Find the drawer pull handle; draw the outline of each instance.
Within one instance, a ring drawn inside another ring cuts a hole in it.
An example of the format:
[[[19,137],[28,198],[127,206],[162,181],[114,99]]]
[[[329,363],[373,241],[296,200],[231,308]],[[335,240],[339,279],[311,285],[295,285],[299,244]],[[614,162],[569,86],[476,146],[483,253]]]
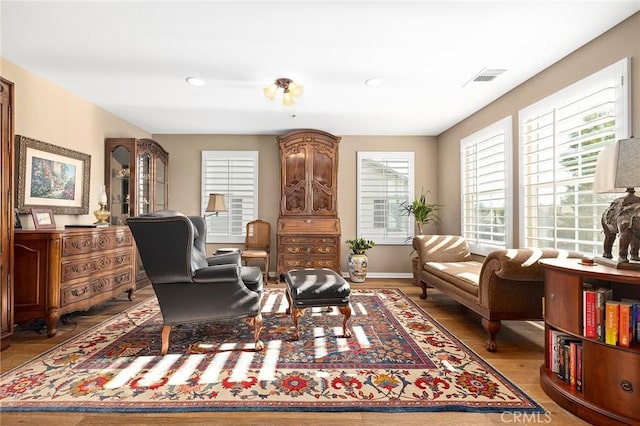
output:
[[[555,300],[555,294],[551,294],[550,297],[550,298],[552,301]]]
[[[83,295],[87,293],[89,289],[86,286],[80,289],[75,289],[71,290],[71,294],[75,297],[78,297]]]
[[[623,391],[628,392],[633,392],[633,386],[631,382],[627,380],[622,380],[620,383],[620,387],[621,387]]]

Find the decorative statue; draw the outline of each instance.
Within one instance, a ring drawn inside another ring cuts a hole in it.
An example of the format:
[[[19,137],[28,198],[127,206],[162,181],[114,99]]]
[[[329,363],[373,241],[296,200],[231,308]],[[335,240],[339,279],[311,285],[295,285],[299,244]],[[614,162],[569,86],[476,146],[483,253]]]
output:
[[[634,197],[637,202],[629,203],[627,197],[622,197],[614,200],[610,205],[603,213],[601,222],[605,236],[603,257],[612,259],[612,247],[618,233],[620,234],[618,263],[629,263],[628,253],[632,261],[640,261],[639,251],[640,247],[640,199]]]

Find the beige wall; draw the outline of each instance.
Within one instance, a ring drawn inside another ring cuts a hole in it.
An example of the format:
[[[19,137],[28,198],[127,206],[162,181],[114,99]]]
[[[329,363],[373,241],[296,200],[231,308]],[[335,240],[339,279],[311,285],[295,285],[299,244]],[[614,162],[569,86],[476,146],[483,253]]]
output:
[[[636,136],[640,135],[640,12],[625,21],[566,57],[445,132],[438,136],[438,146],[439,164],[444,172],[440,174],[438,182],[439,202],[444,205],[440,230],[442,234],[460,234],[460,169],[459,144],[461,139],[509,115],[513,116],[514,166],[514,210],[515,234],[514,243],[518,246],[519,236],[518,208],[519,204],[519,179],[517,170],[518,158],[518,111],[626,57],[630,57],[632,64],[632,134]]]
[[[99,108],[0,57],[0,76],[14,83],[15,97],[15,134],[24,136],[91,155],[90,186],[89,215],[55,215],[56,226],[61,227],[67,224],[86,224],[95,222],[95,217],[90,213],[98,208],[98,195],[99,185],[104,183],[104,138],[109,137],[127,136],[132,137],[149,137],[150,134]],[[27,229],[33,229],[33,222],[30,215],[20,215],[22,226]]]
[[[280,175],[279,150],[275,136],[219,135],[153,135],[154,139],[160,143],[170,154],[169,178],[169,207],[189,214],[200,214],[200,174],[201,150],[257,150],[259,154],[259,216],[272,224],[272,265],[275,270],[275,232],[279,212],[280,188]],[[356,236],[356,151],[411,151],[415,153],[416,167],[415,187],[418,192],[422,187],[426,191],[430,190],[429,200],[433,202],[437,199],[437,148],[436,139],[432,137],[420,137],[344,136],[340,143],[338,181],[338,210],[341,220],[343,241]],[[368,252],[370,273],[380,276],[385,273],[394,274],[411,272],[410,257],[410,246],[385,246],[379,245]],[[348,249],[345,243],[341,246],[342,254],[342,270],[347,272],[346,261]],[[211,250],[220,245],[210,245]]]

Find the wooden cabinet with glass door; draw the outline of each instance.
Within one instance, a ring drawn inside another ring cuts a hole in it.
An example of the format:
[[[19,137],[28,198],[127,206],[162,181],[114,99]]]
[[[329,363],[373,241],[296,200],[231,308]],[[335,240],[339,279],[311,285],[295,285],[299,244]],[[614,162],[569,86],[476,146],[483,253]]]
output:
[[[105,180],[111,214],[111,225],[125,225],[126,218],[168,208],[168,153],[155,141],[151,139],[121,138],[106,138],[105,143]],[[136,256],[136,279],[137,287],[142,287],[149,283],[138,256]]]

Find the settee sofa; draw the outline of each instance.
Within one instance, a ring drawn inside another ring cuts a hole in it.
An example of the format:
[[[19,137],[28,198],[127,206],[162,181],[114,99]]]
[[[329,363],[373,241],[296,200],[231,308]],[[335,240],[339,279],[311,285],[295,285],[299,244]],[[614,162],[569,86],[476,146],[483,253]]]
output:
[[[483,327],[489,336],[485,346],[490,353],[497,350],[496,335],[501,327],[501,320],[542,320],[542,300],[544,292],[544,272],[538,260],[542,258],[581,258],[583,254],[563,250],[547,249],[502,249],[493,251],[481,261],[473,260],[466,240],[462,236],[446,235],[420,235],[413,238],[413,248],[417,251],[419,262],[419,283],[422,289],[421,299],[427,298],[427,285],[432,286],[480,315]]]

